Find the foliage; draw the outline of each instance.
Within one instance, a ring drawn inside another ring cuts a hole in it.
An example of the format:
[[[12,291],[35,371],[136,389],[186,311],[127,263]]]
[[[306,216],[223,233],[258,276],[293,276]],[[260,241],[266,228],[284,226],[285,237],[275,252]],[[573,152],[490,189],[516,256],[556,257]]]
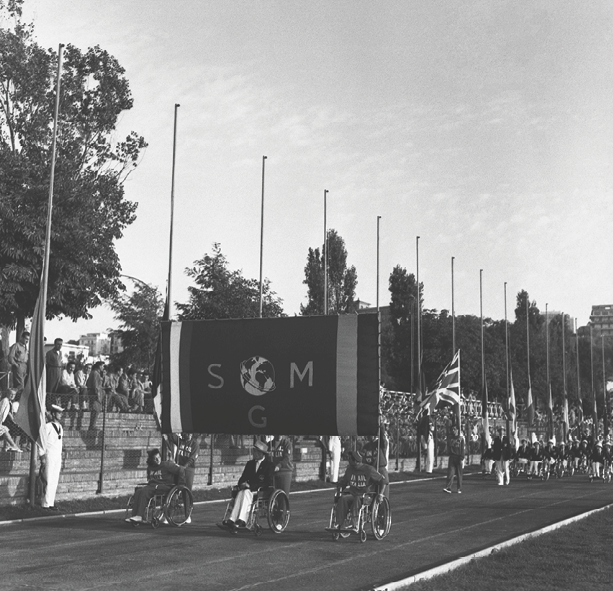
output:
[[[188,303],[176,303],[180,320],[244,318],[259,317],[259,280],[243,278],[242,271],[229,271],[227,258],[222,254],[220,244],[214,243],[212,255],[205,254],[203,258],[194,262],[194,266],[186,269],[186,273],[196,284],[188,288],[189,298]],[[263,317],[276,317],[283,316],[282,301],[271,289],[269,279],[263,281]]]
[[[343,314],[355,311],[355,292],[357,285],[357,272],[354,266],[347,267],[347,252],[344,240],[334,229],[329,229],[327,235],[328,256],[327,260],[328,314]],[[308,288],[307,295],[308,301],[306,306],[301,305],[301,314],[306,316],[311,315],[322,315],[324,311],[324,282],[325,244],[321,250],[309,248],[305,270],[305,278],[303,282]]]
[[[124,199],[123,182],[137,164],[141,152],[146,146],[144,139],[133,132],[122,142],[115,143],[113,134],[120,114],[132,108],[133,102],[124,70],[113,56],[97,46],[84,52],[68,44],[65,50],[59,114],[47,309],[47,318],[64,315],[74,319],[91,317],[88,310],[116,296],[123,287],[119,279],[120,267],[114,243],[134,220],[136,204]],[[0,29],[0,223],[0,324],[13,326],[32,314],[39,289],[43,257],[51,160],[51,149],[58,55],[52,50],[45,50],[35,42],[33,26],[21,23],[18,10],[21,4],[10,1],[0,5],[0,10],[13,8],[14,27]]]
[[[162,295],[157,288],[141,282],[136,282],[134,290],[130,296],[122,294],[113,299],[110,304],[120,328],[113,331],[113,335],[119,338],[122,346],[122,351],[111,356],[111,363],[124,367],[131,363],[139,368],[151,370],[155,355],[159,332],[159,320],[162,315],[164,304]]]

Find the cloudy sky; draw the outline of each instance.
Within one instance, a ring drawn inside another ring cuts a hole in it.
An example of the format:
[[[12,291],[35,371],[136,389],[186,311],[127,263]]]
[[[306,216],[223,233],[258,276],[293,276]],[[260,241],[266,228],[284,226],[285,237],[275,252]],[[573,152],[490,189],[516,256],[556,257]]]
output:
[[[415,238],[420,235],[420,277],[425,283],[425,307],[440,309],[451,307],[451,256],[455,257],[456,314],[479,314],[479,268],[484,270],[484,314],[504,318],[504,281],[508,282],[508,314],[512,318],[515,293],[525,288],[542,309],[562,310],[586,324],[592,304],[613,303],[611,224],[613,217],[613,6],[609,1],[563,2],[358,0],[296,1],[26,0],[26,17],[34,22],[40,44],[57,49],[58,43],[71,43],[83,49],[98,44],[115,56],[126,70],[134,98],[134,108],[122,116],[118,139],[135,129],[150,142],[141,164],[126,184],[126,198],[138,202],[138,218],[117,246],[124,272],[164,289],[167,276],[173,117],[175,103],[180,103],[177,152],[173,300],[187,300],[185,268],[219,242],[233,269],[241,269],[246,277],[259,277],[260,211],[262,156],[267,155],[264,272],[291,315],[305,302],[304,269],[308,247],[320,246],[323,238],[323,189],[328,189],[328,222],[346,241],[349,263],[357,266],[359,299],[376,302],[376,217],[381,215],[381,305],[389,303],[388,276],[396,263],[415,271]],[[69,338],[114,326],[111,313],[100,309],[89,322],[50,322],[46,331]]]

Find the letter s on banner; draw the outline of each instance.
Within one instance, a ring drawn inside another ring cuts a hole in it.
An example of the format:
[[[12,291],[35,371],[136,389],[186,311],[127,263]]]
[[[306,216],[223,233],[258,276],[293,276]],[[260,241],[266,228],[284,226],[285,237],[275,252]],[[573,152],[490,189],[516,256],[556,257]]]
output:
[[[217,374],[212,371],[212,368],[217,367],[221,368],[221,364],[210,364],[208,367],[208,373],[212,376],[219,380],[219,384],[218,385],[208,384],[208,387],[214,389],[218,389],[222,388],[224,384],[224,380],[223,377]]]
[[[266,427],[267,423],[266,416],[262,416],[260,422],[255,422],[253,417],[254,411],[258,410],[259,411],[265,411],[264,407],[257,405],[249,409],[248,415],[248,419],[251,425],[258,428],[262,428]]]

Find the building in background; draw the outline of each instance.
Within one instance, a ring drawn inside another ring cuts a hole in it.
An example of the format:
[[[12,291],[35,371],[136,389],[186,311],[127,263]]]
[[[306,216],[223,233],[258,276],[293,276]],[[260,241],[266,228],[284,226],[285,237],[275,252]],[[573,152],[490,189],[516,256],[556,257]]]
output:
[[[590,317],[590,324],[596,332],[604,336],[613,336],[613,305],[593,305]]]
[[[88,347],[89,352],[89,356],[95,358],[102,356],[106,356],[110,355],[111,343],[108,335],[101,333],[88,333],[79,338],[79,345]]]

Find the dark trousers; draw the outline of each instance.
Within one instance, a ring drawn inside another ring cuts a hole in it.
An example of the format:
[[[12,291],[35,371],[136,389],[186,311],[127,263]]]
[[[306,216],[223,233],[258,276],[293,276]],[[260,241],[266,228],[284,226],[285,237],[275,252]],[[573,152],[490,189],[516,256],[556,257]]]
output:
[[[454,476],[457,476],[457,489],[461,491],[462,483],[462,458],[454,455],[449,456],[448,464],[447,483],[446,488],[450,489],[453,482]]]

